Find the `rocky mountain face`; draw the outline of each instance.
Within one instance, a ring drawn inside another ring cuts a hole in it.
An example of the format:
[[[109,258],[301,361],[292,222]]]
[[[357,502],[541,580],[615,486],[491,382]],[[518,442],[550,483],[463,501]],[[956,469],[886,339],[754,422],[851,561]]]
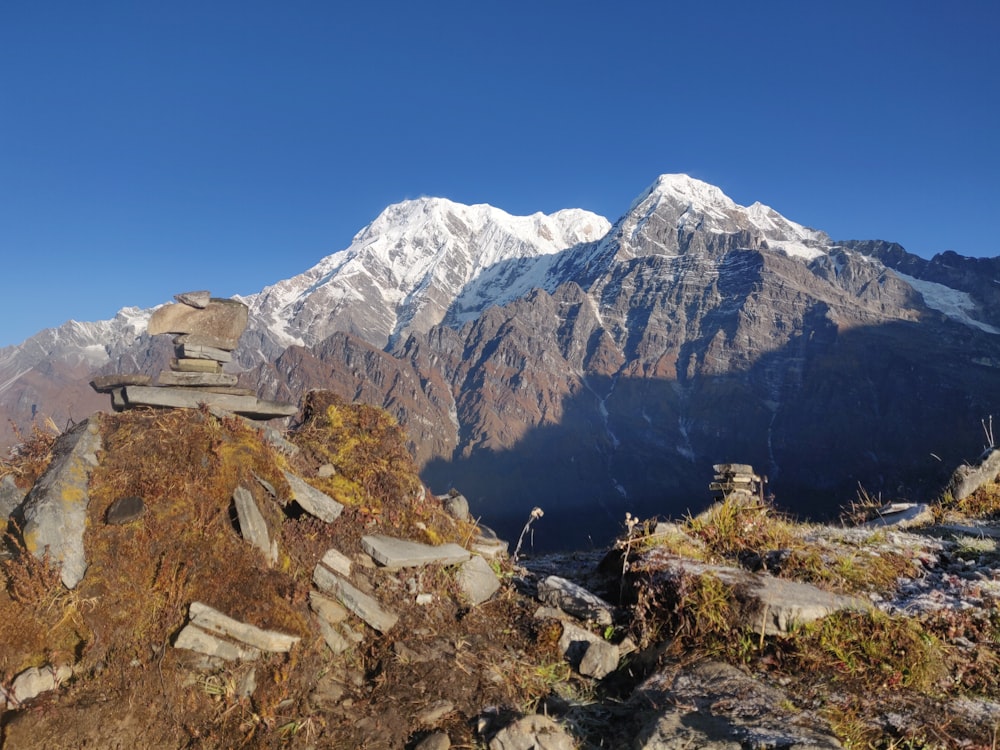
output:
[[[542,505],[556,530],[539,544],[577,546],[604,541],[619,528],[625,512],[679,514],[708,502],[704,478],[717,461],[746,461],[764,469],[779,505],[816,518],[829,515],[864,491],[916,499],[940,491],[951,466],[980,454],[985,440],[979,423],[1000,407],[995,368],[1000,367],[1000,286],[997,260],[970,259],[948,253],[927,261],[883,242],[836,242],[761,205],[739,206],[714,187],[682,175],[663,175],[613,225],[581,210],[514,218],[488,206],[464,206],[433,198],[393,205],[355,237],[350,247],[325,259],[305,273],[245,298],[252,320],[237,352],[242,379],[263,397],[290,401],[319,386],[387,408],[405,425],[426,481],[439,493],[456,486],[469,496],[474,512],[515,537],[531,506]],[[63,414],[61,400],[33,383],[68,357],[55,348],[29,367],[23,349],[44,346],[35,339],[0,352],[0,405],[17,424],[25,424],[29,401],[45,414]],[[91,342],[102,341],[106,369],[157,372],[158,341],[122,332],[125,319]]]

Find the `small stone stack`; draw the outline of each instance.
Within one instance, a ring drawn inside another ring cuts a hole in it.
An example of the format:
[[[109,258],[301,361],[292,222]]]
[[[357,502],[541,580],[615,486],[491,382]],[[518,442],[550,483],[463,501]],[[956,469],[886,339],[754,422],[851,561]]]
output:
[[[740,499],[757,499],[763,501],[763,490],[764,482],[761,477],[755,474],[752,465],[727,463],[712,466],[715,473],[714,480],[708,487],[714,494],[716,500],[722,500],[736,496]]]
[[[248,323],[248,308],[238,300],[213,298],[207,290],[175,294],[176,303],[162,306],[153,312],[146,330],[152,335],[168,333],[175,334],[173,341],[176,357],[170,360],[170,369],[161,371],[155,384],[149,375],[114,375],[95,378],[90,385],[99,392],[110,393],[114,410],[119,411],[138,406],[198,408],[202,403],[255,419],[267,419],[292,415],[297,411],[295,405],[259,400],[251,389],[237,387],[237,376],[223,371],[224,364],[232,360],[232,353]]]

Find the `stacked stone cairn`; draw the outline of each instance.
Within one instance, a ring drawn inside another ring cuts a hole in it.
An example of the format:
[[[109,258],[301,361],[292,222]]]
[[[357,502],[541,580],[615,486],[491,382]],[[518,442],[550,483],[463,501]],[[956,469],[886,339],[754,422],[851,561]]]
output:
[[[121,411],[139,406],[183,408],[197,408],[203,404],[254,419],[268,419],[293,415],[297,409],[294,405],[258,399],[252,390],[237,386],[237,376],[223,371],[224,365],[232,360],[232,353],[248,323],[248,308],[240,301],[229,299],[212,298],[207,290],[175,294],[176,303],[162,306],[154,311],[147,326],[149,335],[174,334],[175,358],[171,359],[169,369],[161,371],[154,384],[151,376],[139,374],[121,374],[98,377],[91,381],[91,386],[99,392],[110,394],[114,411]]]
[[[748,501],[754,499],[763,502],[763,496],[765,480],[755,473],[751,465],[730,463],[713,465],[715,473],[714,480],[709,486],[716,500],[724,500],[728,498]]]

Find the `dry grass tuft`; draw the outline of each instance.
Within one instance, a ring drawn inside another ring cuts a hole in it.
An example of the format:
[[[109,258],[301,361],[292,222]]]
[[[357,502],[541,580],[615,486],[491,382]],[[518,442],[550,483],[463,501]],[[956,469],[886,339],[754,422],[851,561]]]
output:
[[[61,433],[51,419],[46,419],[41,424],[33,422],[30,436],[24,436],[16,425],[12,425],[18,444],[6,459],[0,459],[0,478],[12,474],[17,485],[24,489],[30,488],[46,469],[52,458],[52,448]]]

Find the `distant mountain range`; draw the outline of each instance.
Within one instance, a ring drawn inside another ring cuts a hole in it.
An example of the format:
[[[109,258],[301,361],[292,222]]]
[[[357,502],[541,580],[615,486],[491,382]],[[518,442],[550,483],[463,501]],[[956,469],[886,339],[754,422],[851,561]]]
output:
[[[751,463],[768,478],[779,505],[808,516],[826,517],[864,491],[917,499],[939,491],[956,463],[975,458],[985,445],[981,421],[1000,411],[1000,259],[972,259],[948,252],[927,261],[882,241],[835,241],[760,204],[740,207],[715,187],[683,175],[663,175],[615,223],[581,209],[519,218],[487,205],[465,206],[441,199],[421,199],[390,206],[343,249],[303,273],[249,296],[250,325],[236,354],[242,382],[266,398],[297,399],[309,388],[325,388],[387,408],[406,426],[426,480],[437,493],[455,487],[469,497],[474,513],[514,536],[535,504],[547,511],[539,543],[559,547],[603,542],[619,528],[625,514],[677,514],[706,505],[713,462]],[[170,353],[169,337],[144,333],[150,311],[126,307],[111,321],[65,324],[0,351],[0,408],[10,424],[26,430],[33,416],[50,414],[60,426],[109,404],[86,385],[93,373],[160,371]],[[11,428],[0,439],[12,443]]]

